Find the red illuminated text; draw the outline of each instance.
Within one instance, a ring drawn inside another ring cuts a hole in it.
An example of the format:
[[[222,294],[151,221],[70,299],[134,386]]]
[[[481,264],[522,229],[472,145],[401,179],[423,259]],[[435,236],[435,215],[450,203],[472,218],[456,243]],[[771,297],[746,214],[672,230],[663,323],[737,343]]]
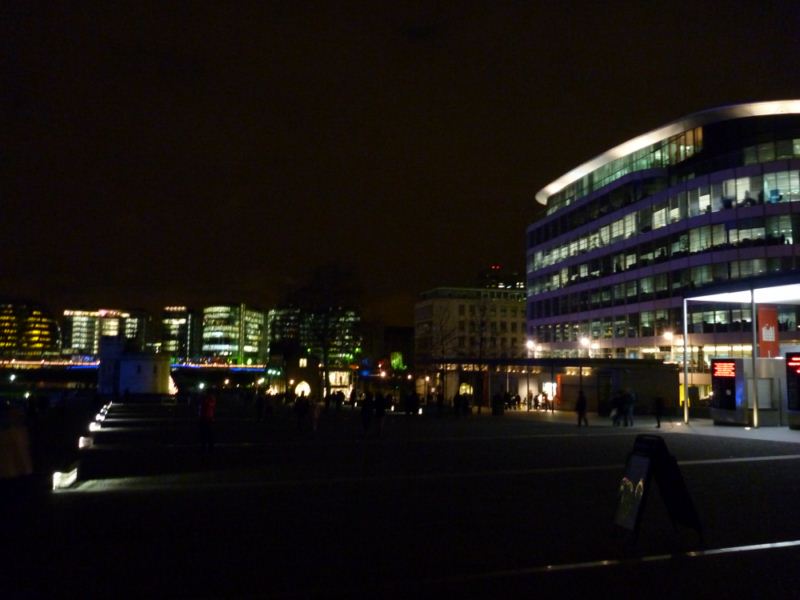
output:
[[[736,377],[736,367],[735,363],[731,362],[715,362],[713,365],[713,377]]]

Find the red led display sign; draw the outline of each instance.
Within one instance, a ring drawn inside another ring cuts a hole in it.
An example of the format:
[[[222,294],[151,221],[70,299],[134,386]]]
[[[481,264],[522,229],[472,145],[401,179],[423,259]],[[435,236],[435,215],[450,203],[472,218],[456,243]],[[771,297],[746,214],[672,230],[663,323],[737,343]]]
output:
[[[796,411],[800,412],[800,353],[793,352],[785,354],[786,372],[787,396],[787,408],[791,411]]]
[[[726,377],[735,378],[736,374],[736,363],[731,361],[732,362],[715,361],[713,364],[713,368],[712,377]]]

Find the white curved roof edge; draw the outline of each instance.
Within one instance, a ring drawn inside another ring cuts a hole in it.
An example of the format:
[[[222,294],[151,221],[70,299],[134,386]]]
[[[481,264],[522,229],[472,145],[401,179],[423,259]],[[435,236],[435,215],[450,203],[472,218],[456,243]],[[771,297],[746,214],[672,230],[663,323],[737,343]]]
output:
[[[616,159],[620,158],[684,131],[711,123],[748,117],[784,114],[800,114],[800,100],[778,100],[730,105],[697,112],[622,143],[569,171],[539,191],[535,197],[539,203],[546,205],[549,197],[563,189],[567,186],[602,166]]]

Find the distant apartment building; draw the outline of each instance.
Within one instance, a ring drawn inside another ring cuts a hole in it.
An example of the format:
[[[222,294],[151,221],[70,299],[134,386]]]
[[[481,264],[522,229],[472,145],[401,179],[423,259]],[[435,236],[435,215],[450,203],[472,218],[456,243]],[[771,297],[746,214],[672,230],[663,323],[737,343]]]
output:
[[[266,358],[266,320],[263,312],[250,308],[243,304],[207,306],[203,310],[201,355],[204,359],[239,364],[264,363]]]
[[[122,338],[137,349],[141,348],[144,342],[145,324],[146,318],[142,312],[133,315],[129,312],[115,309],[82,310],[78,309],[68,309],[63,311],[63,346],[62,353],[66,355],[98,356],[99,352],[100,337],[109,337]]]
[[[160,351],[169,355],[172,360],[187,361],[198,354],[199,329],[201,324],[193,311],[185,306],[165,306],[162,311],[160,327]]]
[[[43,309],[31,303],[23,302],[0,301],[0,359],[26,359],[33,360],[57,356],[59,352],[61,343],[58,325],[54,319]]]
[[[452,287],[440,287],[424,292],[415,306],[415,354],[417,360],[423,362],[444,359],[474,359],[517,358],[525,356],[525,291],[515,284],[511,288],[502,283],[503,287],[480,288]]]

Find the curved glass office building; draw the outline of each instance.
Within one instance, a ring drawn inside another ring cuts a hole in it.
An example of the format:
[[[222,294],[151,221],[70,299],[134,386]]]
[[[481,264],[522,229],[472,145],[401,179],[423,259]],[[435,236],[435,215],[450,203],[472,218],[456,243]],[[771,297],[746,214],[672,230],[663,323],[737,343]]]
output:
[[[651,358],[682,361],[683,300],[727,285],[748,289],[757,283],[800,274],[800,100],[733,105],[696,113],[628,141],[579,166],[540,190],[535,198],[547,207],[546,216],[527,228],[527,333],[536,344],[537,357]],[[748,304],[692,303],[687,316],[692,371],[708,370],[709,357],[749,357],[752,349],[752,307]],[[797,306],[790,303],[772,306],[779,340],[782,346],[798,342]]]

